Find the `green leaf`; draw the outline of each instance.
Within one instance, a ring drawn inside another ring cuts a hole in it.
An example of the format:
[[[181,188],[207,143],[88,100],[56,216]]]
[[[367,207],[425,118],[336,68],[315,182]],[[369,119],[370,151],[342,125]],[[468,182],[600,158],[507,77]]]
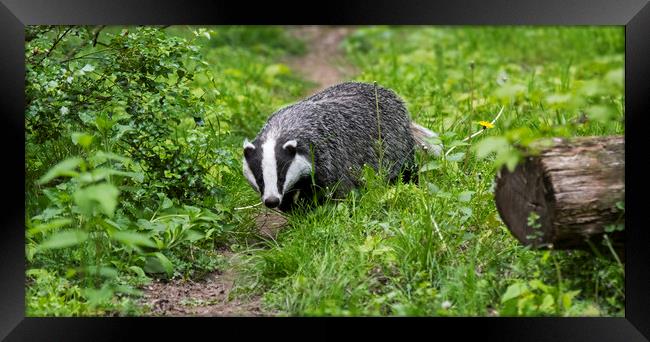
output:
[[[106,278],[115,278],[118,276],[118,272],[115,268],[111,267],[103,266],[96,267],[98,266],[88,266],[86,267],[85,268],[85,272],[89,274],[98,275],[99,275]]]
[[[87,240],[88,236],[87,232],[80,230],[68,230],[55,233],[46,240],[37,246],[37,250],[56,249],[64,248],[74,246],[83,242]]]
[[[545,294],[542,302],[539,307],[539,311],[540,310],[547,313],[551,313],[554,311],[555,303],[552,295],[550,294]]]
[[[480,159],[484,158],[488,155],[493,152],[498,152],[507,149],[509,146],[507,139],[503,137],[488,137],[483,139],[475,146],[475,150],[478,158]]]
[[[173,205],[173,204],[172,200],[165,196],[161,205],[162,210],[163,209],[167,209],[172,207]]]
[[[134,128],[128,125],[123,125],[119,124],[115,126],[117,128],[117,132],[111,137],[111,140],[115,142],[116,141],[120,140],[125,133],[130,132],[135,130]]]
[[[616,203],[616,206],[619,210],[624,211],[625,209],[625,205],[623,201],[620,201]]]
[[[594,96],[605,93],[605,89],[602,84],[600,80],[588,80],[590,81],[585,81],[579,91],[586,96]]]
[[[616,69],[609,72],[605,75],[605,80],[617,86],[623,86],[624,84],[624,69],[622,68],[618,68],[620,69]]]
[[[521,84],[506,84],[494,91],[494,95],[499,98],[513,98],[517,96],[526,92],[527,91],[527,87]]]
[[[446,160],[450,161],[457,162],[463,159],[465,155],[465,153],[463,152],[458,152],[460,153],[455,153],[450,155],[446,157]]]
[[[614,109],[609,106],[595,105],[596,106],[591,106],[585,109],[585,111],[588,115],[589,119],[605,123],[615,117],[616,113]]]
[[[32,217],[32,220],[47,221],[51,220],[53,218],[59,217],[59,216],[63,211],[62,209],[54,208],[47,208],[40,214],[36,216]]]
[[[460,206],[459,208],[460,212],[464,215],[461,218],[462,221],[466,220],[467,218],[471,217],[471,216],[473,212],[471,208],[469,207],[464,206]]]
[[[60,219],[56,219],[49,221],[45,223],[39,224],[27,230],[27,235],[32,236],[38,233],[44,233],[49,231],[54,230],[70,225],[73,221],[68,218],[62,218]]]
[[[62,176],[74,177],[78,175],[78,172],[74,171],[83,161],[82,159],[77,157],[72,157],[74,158],[69,158],[57,164],[53,167],[42,177],[38,181],[39,185],[45,184],[55,178]]]
[[[432,183],[427,183],[427,188],[428,190],[431,194],[435,194],[439,192],[440,190],[440,188],[436,185]]]
[[[516,298],[525,294],[529,293],[530,291],[526,283],[520,282],[512,284],[508,287],[505,293],[502,297],[501,299],[501,303],[504,303],[511,299]]]
[[[153,248],[157,247],[155,243],[145,234],[140,233],[133,231],[117,231],[112,234],[111,238],[124,244],[130,246],[141,246]]]
[[[93,140],[93,136],[89,134],[85,133],[84,133],[75,132],[71,134],[72,141],[74,145],[79,145],[85,148],[89,147]]]
[[[557,107],[561,107],[561,105],[568,103],[571,99],[572,98],[570,94],[552,94],[548,96],[545,99],[548,104],[552,106],[554,105]]]
[[[98,306],[110,300],[113,296],[113,291],[110,287],[108,283],[105,283],[100,289],[86,288],[83,291],[84,296],[86,297],[90,306],[93,307]]]
[[[570,291],[563,294],[561,298],[562,298],[562,304],[564,309],[566,310],[570,308],[572,304],[572,300],[576,295],[580,293],[580,290],[576,290],[574,291]]]
[[[499,152],[496,157],[494,162],[498,166],[505,164],[510,172],[514,171],[519,162],[521,158],[521,154],[514,149],[504,150]]]
[[[80,209],[87,214],[92,214],[95,208],[98,208],[100,212],[102,212],[111,218],[117,205],[117,199],[120,191],[113,185],[105,183],[95,185],[91,185],[76,191],[73,196],[75,202]]]
[[[171,276],[173,272],[173,266],[169,259],[160,252],[155,252],[152,257],[148,257],[144,267],[144,270],[149,273],[167,273],[168,276]]]
[[[468,202],[471,200],[472,196],[475,192],[476,191],[471,191],[467,190],[460,193],[458,196],[459,201],[464,202]]]
[[[130,270],[140,277],[146,278],[146,276],[142,268],[141,268],[137,266],[130,266],[128,269]]]
[[[188,241],[193,242],[202,239],[204,236],[204,234],[198,232],[190,229],[189,229],[184,232],[184,239]]]
[[[284,64],[274,64],[267,66],[264,72],[265,74],[266,75],[270,77],[274,77],[278,75],[282,75],[291,74],[291,69],[290,71],[289,67]]]
[[[131,159],[113,153],[101,151],[97,151],[93,157],[91,157],[91,160],[96,164],[94,165],[98,165],[107,161],[108,160],[113,160],[121,162],[124,165],[128,165],[132,163]]]
[[[140,182],[143,178],[143,174],[139,173],[131,172],[127,172],[106,168],[96,168],[90,172],[82,173],[79,178],[83,182],[87,183],[91,183],[106,179],[113,175],[122,176],[132,178]]]
[[[91,64],[87,64],[81,69],[80,70],[80,71],[85,73],[86,72],[91,72],[95,70],[94,66],[90,65]]]
[[[529,284],[533,289],[538,289],[544,292],[550,292],[552,288],[545,284],[541,281],[537,279],[534,279],[530,281]]]
[[[440,163],[436,161],[430,161],[422,167],[420,168],[419,172],[425,172],[433,170],[441,168],[440,167]]]

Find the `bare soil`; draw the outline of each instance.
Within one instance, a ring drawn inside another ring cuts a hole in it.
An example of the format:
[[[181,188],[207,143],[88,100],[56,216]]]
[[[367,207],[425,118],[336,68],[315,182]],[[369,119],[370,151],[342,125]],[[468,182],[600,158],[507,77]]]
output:
[[[230,294],[235,285],[237,275],[234,267],[230,267],[222,272],[214,272],[201,281],[186,281],[175,279],[168,282],[156,281],[142,288],[145,294],[141,300],[142,304],[150,308],[150,315],[155,316],[268,316],[273,314],[263,310],[261,306],[261,298],[257,296],[246,298],[230,298]],[[237,255],[230,252],[223,252],[229,259],[231,265],[237,262]]]
[[[157,281],[142,288],[144,295],[141,300],[142,304],[150,308],[150,315],[157,316],[269,316],[275,313],[263,310],[260,296],[245,298],[230,295],[238,277],[235,265],[238,261],[237,254],[225,250],[222,254],[228,258],[229,267],[223,271],[213,273],[200,281],[187,281],[176,279],[167,282]],[[355,69],[347,63],[339,48],[341,41],[354,29],[349,27],[319,26],[294,26],[289,29],[290,34],[307,43],[307,52],[304,56],[290,57],[284,61],[292,68],[317,86],[308,90],[309,94],[313,93],[340,82],[355,73]],[[262,238],[275,239],[287,221],[281,214],[260,207],[255,218],[256,226]]]
[[[289,31],[293,36],[306,42],[307,46],[307,55],[289,58],[287,62],[292,69],[300,73],[308,80],[318,84],[315,88],[308,91],[314,93],[344,80],[356,73],[355,68],[347,62],[340,48],[340,45],[344,38],[351,33],[354,29],[350,27],[336,26],[294,26]]]

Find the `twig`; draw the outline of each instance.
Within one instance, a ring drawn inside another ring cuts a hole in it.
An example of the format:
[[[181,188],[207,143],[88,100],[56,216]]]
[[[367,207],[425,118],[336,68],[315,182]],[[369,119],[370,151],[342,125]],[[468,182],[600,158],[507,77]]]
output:
[[[259,203],[252,205],[243,207],[239,207],[233,209],[235,210],[241,210],[250,209],[258,206],[262,204],[262,202],[260,202]]]
[[[485,129],[482,129],[478,131],[469,136],[462,140],[462,142],[465,142],[479,135],[485,131]],[[501,109],[497,115],[491,122],[491,124],[493,124],[499,119],[503,112],[504,108],[502,105]],[[446,156],[459,145],[454,146],[452,147],[445,153],[445,157]]]
[[[57,45],[73,27],[69,27],[61,36],[57,37],[52,46],[48,51],[44,57],[38,62],[39,66],[43,61],[44,59],[48,57]]]
[[[74,56],[61,61],[59,62],[61,63],[65,63],[73,60],[85,58],[92,58],[88,56],[100,53],[111,50],[116,50],[112,48],[107,48],[105,49],[95,51],[79,56]]]
[[[99,26],[93,30],[93,35],[92,46],[95,47],[97,43],[98,38],[100,33],[106,26],[107,25],[101,25]]]
[[[603,236],[607,246],[609,250],[610,251],[620,267],[623,269],[623,274],[624,272],[624,266],[621,261],[617,254],[614,250],[610,240],[607,234],[604,234]]]

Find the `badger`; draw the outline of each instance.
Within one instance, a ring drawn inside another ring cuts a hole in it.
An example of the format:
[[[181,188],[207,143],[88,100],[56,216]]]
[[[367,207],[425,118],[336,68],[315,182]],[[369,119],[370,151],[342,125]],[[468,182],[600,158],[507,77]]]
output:
[[[313,194],[327,193],[336,197],[341,197],[360,185],[361,171],[366,164],[376,170],[383,169],[389,180],[394,181],[401,177],[405,181],[417,180],[417,168],[415,160],[416,139],[412,133],[413,125],[426,136],[437,136],[432,132],[411,122],[404,102],[391,90],[372,84],[357,82],[345,82],[327,88],[301,101],[278,110],[271,115],[254,140],[244,139],[243,173],[250,184],[260,195],[265,207],[288,211],[301,199],[323,198]]]

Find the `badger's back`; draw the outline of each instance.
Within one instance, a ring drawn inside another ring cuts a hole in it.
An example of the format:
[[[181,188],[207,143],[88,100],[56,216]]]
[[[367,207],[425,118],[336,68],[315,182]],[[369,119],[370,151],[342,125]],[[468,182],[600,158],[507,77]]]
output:
[[[330,87],[300,102],[281,109],[271,116],[266,124],[258,135],[258,139],[296,139],[307,143],[311,146],[314,160],[316,180],[319,186],[333,186],[338,184],[337,189],[341,192],[347,191],[358,184],[359,172],[365,163],[377,169],[379,158],[379,139],[381,131],[382,164],[388,171],[389,178],[394,178],[405,168],[413,165],[415,141],[410,129],[410,120],[403,101],[393,92],[384,88],[365,83],[347,82]]]

